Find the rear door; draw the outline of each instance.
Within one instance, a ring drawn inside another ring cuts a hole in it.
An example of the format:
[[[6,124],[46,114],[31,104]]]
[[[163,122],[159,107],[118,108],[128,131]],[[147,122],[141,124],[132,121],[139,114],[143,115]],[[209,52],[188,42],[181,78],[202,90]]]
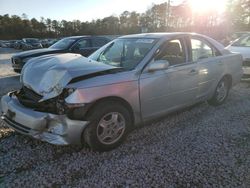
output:
[[[224,68],[224,63],[221,57],[221,55],[219,51],[211,44],[209,42],[202,38],[197,36],[194,36],[190,38],[192,58],[192,62],[197,63],[198,67],[199,76],[198,79],[198,85],[199,89],[197,95],[197,100],[205,100],[213,91],[218,81],[222,75]]]

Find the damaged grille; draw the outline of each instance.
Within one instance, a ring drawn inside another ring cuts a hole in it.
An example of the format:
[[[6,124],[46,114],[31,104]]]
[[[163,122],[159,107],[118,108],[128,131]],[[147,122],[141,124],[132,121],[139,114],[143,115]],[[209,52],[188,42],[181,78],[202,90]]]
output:
[[[22,89],[23,91],[24,96],[29,99],[34,100],[32,101],[37,102],[42,99],[42,96],[36,93],[32,90],[24,86]]]
[[[83,119],[82,115],[86,113],[87,108],[78,107],[74,108],[68,108],[66,104],[64,102],[64,98],[68,96],[68,94],[65,90],[58,96],[42,102],[39,102],[41,98],[43,97],[32,90],[28,88],[23,86],[20,90],[13,94],[17,97],[19,102],[25,107],[33,109],[34,111],[43,112],[61,115],[63,114],[67,114],[70,119],[79,120],[83,120]]]
[[[20,103],[26,107],[34,109],[36,111],[53,113],[57,113],[56,107],[56,103],[57,99],[55,98],[46,101],[40,102],[39,102],[41,98],[43,97],[32,90],[24,86],[21,89],[16,95]]]

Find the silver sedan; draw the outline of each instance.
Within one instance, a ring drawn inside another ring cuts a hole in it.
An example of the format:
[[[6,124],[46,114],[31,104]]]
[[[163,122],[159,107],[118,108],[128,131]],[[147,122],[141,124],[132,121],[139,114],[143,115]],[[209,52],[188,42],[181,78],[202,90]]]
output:
[[[32,59],[25,65],[21,77],[22,89],[3,96],[1,100],[2,112],[2,117],[10,127],[21,133],[26,134],[53,144],[63,145],[85,143],[95,150],[106,151],[119,146],[132,128],[147,121],[161,116],[173,111],[192,105],[201,101],[207,101],[212,105],[221,105],[227,98],[230,88],[239,82],[242,75],[242,55],[233,54],[224,48],[221,44],[210,38],[202,35],[190,33],[154,33],[152,34],[141,34],[124,36],[114,40],[104,46],[87,58],[74,54],[47,55]]]

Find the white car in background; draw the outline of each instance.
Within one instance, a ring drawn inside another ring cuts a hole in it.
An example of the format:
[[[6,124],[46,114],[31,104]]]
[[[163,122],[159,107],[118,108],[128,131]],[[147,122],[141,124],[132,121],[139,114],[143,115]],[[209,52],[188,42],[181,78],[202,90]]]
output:
[[[225,48],[227,49],[234,53],[240,53],[243,57],[243,78],[250,78],[250,34],[246,34],[248,35],[243,35],[243,36],[237,39],[228,46]]]

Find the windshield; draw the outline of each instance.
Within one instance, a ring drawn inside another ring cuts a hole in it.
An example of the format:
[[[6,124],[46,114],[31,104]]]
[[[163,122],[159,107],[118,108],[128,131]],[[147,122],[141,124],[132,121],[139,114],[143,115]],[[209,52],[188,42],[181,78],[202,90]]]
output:
[[[89,58],[110,65],[117,67],[121,67],[125,69],[126,70],[130,70],[134,69],[137,65],[146,55],[154,45],[155,43],[155,39],[141,39],[136,38],[134,39],[119,39],[115,40],[92,54]]]
[[[66,49],[70,47],[76,40],[77,39],[71,38],[66,38],[62,39],[57,42],[48,48],[57,49]]]
[[[250,35],[246,35],[248,36],[244,36],[240,38],[230,45],[233,46],[248,47],[250,47]]]

